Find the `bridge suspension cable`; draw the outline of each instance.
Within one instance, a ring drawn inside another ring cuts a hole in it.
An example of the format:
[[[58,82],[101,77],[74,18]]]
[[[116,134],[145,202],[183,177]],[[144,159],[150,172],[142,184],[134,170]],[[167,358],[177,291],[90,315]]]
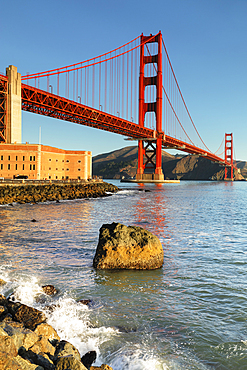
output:
[[[173,68],[168,54],[167,49],[164,42],[164,40],[162,37],[163,48],[165,52],[166,57],[169,64],[170,68],[172,74],[176,85],[180,96],[182,100],[184,107],[191,122],[193,126],[193,127],[197,134],[200,140],[206,149],[210,152],[211,152],[201,137],[196,127],[186,104],[180,88],[178,82]],[[179,120],[178,121],[181,126],[182,126]],[[186,135],[187,137],[187,134]]]
[[[140,42],[141,37],[139,36],[127,43],[104,54],[78,63],[71,64],[67,66],[22,76],[22,81],[32,85],[36,89],[45,90],[50,94],[65,98],[111,115],[137,124],[138,120],[139,80],[140,47],[145,44],[146,58],[152,60],[152,56],[157,55],[157,45],[154,41],[157,35],[150,35],[148,43]],[[199,133],[190,114],[181,91],[164,42],[162,37],[163,58],[162,67],[163,77],[162,81],[163,87],[162,130],[167,135],[192,146],[200,146],[195,144],[198,138],[208,152],[212,153],[208,148]],[[154,81],[158,73],[156,62],[145,64],[145,76],[150,80],[145,89],[145,103],[150,105],[155,104],[157,91]],[[145,128],[155,130],[155,112],[151,109],[145,113]]]

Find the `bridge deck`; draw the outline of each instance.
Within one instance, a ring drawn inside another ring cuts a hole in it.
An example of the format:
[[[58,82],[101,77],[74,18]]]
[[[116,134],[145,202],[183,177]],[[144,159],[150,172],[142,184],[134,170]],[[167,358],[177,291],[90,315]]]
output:
[[[83,125],[119,134],[141,140],[155,140],[157,132],[153,130],[123,119],[104,112],[47,92],[22,83],[22,110],[31,112]],[[163,148],[174,149],[197,155],[202,156],[212,161],[217,162],[225,166],[229,166],[231,165],[221,158],[210,152],[175,138],[163,134],[162,144]]]

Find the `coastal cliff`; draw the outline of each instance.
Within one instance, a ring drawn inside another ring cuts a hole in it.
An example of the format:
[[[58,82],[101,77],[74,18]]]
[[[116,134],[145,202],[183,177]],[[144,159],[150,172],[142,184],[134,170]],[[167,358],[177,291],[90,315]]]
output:
[[[225,169],[220,165],[200,156],[184,155],[172,155],[164,151],[162,153],[162,166],[166,179],[189,180],[224,180]],[[93,157],[93,174],[97,176],[101,176],[105,179],[120,179],[123,177],[128,179],[135,176],[137,169],[137,155],[138,150],[136,146],[129,146],[112,152],[106,153]],[[247,176],[247,163],[242,161],[237,161],[237,166],[240,170],[240,174],[234,169],[234,175],[235,179],[240,180]]]

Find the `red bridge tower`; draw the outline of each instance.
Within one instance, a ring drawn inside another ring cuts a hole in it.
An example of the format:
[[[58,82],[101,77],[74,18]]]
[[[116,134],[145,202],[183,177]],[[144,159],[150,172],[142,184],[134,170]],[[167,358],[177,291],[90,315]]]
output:
[[[228,180],[233,181],[233,135],[232,133],[228,134],[226,132],[225,137],[225,162],[229,162],[229,166],[225,167],[225,180]],[[229,168],[230,170],[230,179],[228,176]]]
[[[160,31],[155,37],[151,35],[149,36],[145,36],[141,35],[140,60],[139,92],[139,125],[144,128],[145,116],[146,112],[155,112],[156,122],[156,137],[153,139],[144,139],[138,141],[138,168],[136,178],[136,180],[164,180],[164,177],[162,169],[162,140],[164,136],[164,132],[162,132],[162,35]],[[156,85],[156,101],[152,102],[145,102],[145,88],[150,85]],[[154,43],[154,42],[158,43],[158,54],[144,56],[144,50],[145,44]],[[156,69],[157,73],[155,76],[145,77],[144,73],[145,65],[150,63],[157,65]],[[148,173],[144,173],[145,169],[149,169],[154,170],[152,174]]]

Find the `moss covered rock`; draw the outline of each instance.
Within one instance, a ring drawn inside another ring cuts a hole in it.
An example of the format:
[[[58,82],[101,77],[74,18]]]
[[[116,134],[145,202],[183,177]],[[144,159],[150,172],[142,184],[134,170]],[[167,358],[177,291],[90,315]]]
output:
[[[114,223],[110,224],[105,224],[101,226],[98,244],[93,262],[93,266],[98,269],[153,269],[160,268],[163,264],[163,251],[161,243],[157,237],[150,232],[140,227],[132,226],[126,226],[119,223]]]

